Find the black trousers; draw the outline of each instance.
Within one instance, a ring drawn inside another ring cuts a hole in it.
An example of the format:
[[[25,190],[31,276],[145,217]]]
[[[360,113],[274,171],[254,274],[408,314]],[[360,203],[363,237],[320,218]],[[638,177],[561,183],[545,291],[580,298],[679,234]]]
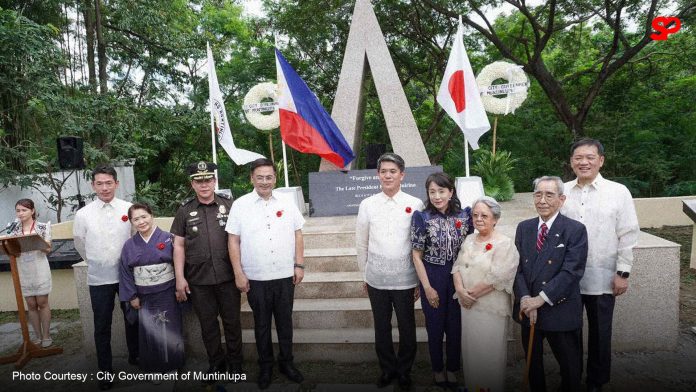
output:
[[[112,284],[89,286],[89,290],[93,314],[94,334],[95,345],[99,370],[113,372],[112,358],[111,339],[112,316],[115,304],[114,302],[118,295],[119,283]],[[138,336],[138,331],[139,327],[137,323],[130,325],[126,319],[126,309],[125,302],[120,302],[120,306],[124,316],[125,332],[126,341],[129,354],[129,358],[137,358],[139,353]]]
[[[253,312],[254,322],[254,330],[258,355],[258,362],[260,367],[265,369],[272,368],[274,359],[273,348],[271,336],[272,319],[275,319],[276,330],[279,346],[279,355],[278,360],[281,364],[293,362],[292,345],[293,333],[292,314],[294,299],[294,290],[293,277],[265,281],[249,280],[250,289],[247,295],[249,304]]]
[[[581,391],[582,361],[582,330],[578,329],[573,331],[547,331],[536,329],[534,337],[529,375],[529,382],[530,390],[536,392],[546,392],[546,386],[543,362],[543,339],[547,340],[555,358],[559,364],[562,382],[560,391],[569,392]],[[522,342],[525,352],[525,356],[527,354],[530,331],[529,327],[522,325]]]
[[[615,298],[613,294],[604,294],[602,295],[582,295],[582,301],[587,315],[588,325],[588,350],[586,383],[589,385],[601,386],[609,382],[611,369],[611,348],[612,332],[613,312],[615,304]]]
[[[200,323],[203,341],[208,356],[209,364],[213,366],[217,366],[226,361],[231,364],[242,364],[242,340],[240,316],[241,294],[233,281],[213,285],[188,285],[191,291],[190,298]],[[225,335],[226,348],[227,354],[223,351],[221,342],[220,325],[218,321],[219,314]]]
[[[415,358],[417,349],[414,304],[414,289],[396,290],[383,290],[374,288],[368,285],[368,294],[371,304],[374,322],[375,334],[375,347],[380,367],[383,373],[391,375],[397,374],[403,376],[409,375]],[[399,345],[398,356],[394,351],[391,320],[393,310],[396,314],[399,333]]]

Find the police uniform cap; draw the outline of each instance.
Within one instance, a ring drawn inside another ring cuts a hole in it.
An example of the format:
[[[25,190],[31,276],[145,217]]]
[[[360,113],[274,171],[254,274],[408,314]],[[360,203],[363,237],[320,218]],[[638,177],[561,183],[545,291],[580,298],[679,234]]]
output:
[[[190,164],[187,168],[187,171],[191,180],[200,180],[214,178],[215,174],[214,172],[217,168],[216,164],[209,162],[202,161]]]

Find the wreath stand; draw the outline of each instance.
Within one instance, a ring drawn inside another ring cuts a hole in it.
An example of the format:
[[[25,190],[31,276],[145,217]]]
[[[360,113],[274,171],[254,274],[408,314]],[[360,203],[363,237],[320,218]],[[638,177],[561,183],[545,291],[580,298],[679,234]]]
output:
[[[14,362],[15,369],[21,369],[33,358],[43,357],[63,353],[62,347],[52,346],[47,348],[43,348],[35,344],[30,340],[19,276],[18,274],[16,258],[23,252],[35,250],[44,250],[50,246],[37,234],[0,237],[0,241],[2,245],[0,248],[0,254],[7,254],[10,259],[11,272],[15,293],[19,319],[21,327],[23,342],[18,351],[14,354],[0,358],[0,364],[5,364]]]

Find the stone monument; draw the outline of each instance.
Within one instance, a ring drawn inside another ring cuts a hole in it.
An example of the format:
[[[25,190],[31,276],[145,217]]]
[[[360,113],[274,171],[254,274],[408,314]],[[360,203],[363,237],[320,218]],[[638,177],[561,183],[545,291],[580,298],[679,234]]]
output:
[[[430,162],[398,75],[370,0],[357,0],[355,6],[336,94],[331,116],[357,156],[359,155],[360,139],[364,114],[364,84],[366,72],[371,71],[394,152],[403,157],[407,167],[429,166]],[[334,164],[322,159],[319,171],[340,170]],[[345,169],[349,170],[353,168],[354,160]]]

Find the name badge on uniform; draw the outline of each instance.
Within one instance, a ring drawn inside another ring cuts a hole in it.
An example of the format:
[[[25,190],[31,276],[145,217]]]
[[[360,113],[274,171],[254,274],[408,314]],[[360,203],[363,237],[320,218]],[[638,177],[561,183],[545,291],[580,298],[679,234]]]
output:
[[[189,215],[193,217],[197,216],[197,211],[192,211],[188,214],[191,214]]]

